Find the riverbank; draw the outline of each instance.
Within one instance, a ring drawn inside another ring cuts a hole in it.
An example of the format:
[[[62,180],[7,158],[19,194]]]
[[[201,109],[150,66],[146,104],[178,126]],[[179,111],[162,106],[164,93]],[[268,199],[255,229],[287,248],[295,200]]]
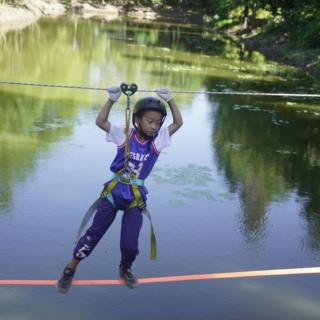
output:
[[[304,48],[301,43],[294,42],[290,42],[285,34],[279,32],[273,33],[263,32],[255,34],[254,30],[247,32],[243,32],[239,30],[235,32],[230,32],[234,35],[244,44],[246,49],[251,50],[259,51],[268,59],[277,62],[293,66],[301,69],[313,76],[319,81],[320,79],[320,49]]]
[[[157,7],[153,8],[134,5],[130,3],[121,6],[117,6],[108,4],[95,4],[87,2],[79,2],[76,0],[71,0],[71,2],[65,3],[58,0],[23,0],[17,4],[0,4],[0,29],[12,25],[18,26],[19,23],[23,24],[27,21],[34,21],[43,16],[56,16],[69,13],[75,13],[80,15],[85,18],[89,18],[93,16],[98,16],[106,20],[115,19],[124,16],[137,19],[152,20],[159,19],[169,21],[174,21],[184,23],[192,23],[201,24],[203,21],[203,13],[190,10],[173,8],[168,6],[164,8]]]
[[[12,29],[18,28],[27,24],[35,21],[44,15],[51,16],[57,16],[65,13],[66,11],[65,6],[56,0],[23,0],[18,4],[14,4],[10,5],[6,4],[0,4],[0,27],[2,32]]]

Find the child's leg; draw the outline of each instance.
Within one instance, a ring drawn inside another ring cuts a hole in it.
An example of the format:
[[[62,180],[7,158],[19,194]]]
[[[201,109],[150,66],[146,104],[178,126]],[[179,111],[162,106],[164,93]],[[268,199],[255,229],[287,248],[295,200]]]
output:
[[[94,217],[92,225],[80,239],[77,244],[74,250],[73,259],[70,264],[76,268],[79,262],[83,259],[90,255],[93,250],[99,241],[111,225],[114,220],[116,216],[117,209],[106,199],[101,199],[101,201]]]
[[[60,293],[67,293],[71,285],[73,277],[75,273],[77,267],[81,260],[88,256],[93,250],[101,238],[110,226],[114,220],[116,215],[117,209],[107,200],[101,199],[99,206],[95,215],[91,226],[86,232],[84,236],[80,238],[74,250],[74,255],[72,260],[65,268],[60,279],[57,282],[57,288]]]
[[[138,240],[143,221],[142,211],[136,207],[130,209],[125,211],[122,218],[120,247],[121,249],[121,264],[120,262],[121,267],[125,269],[129,269],[134,261],[136,257],[139,253],[138,246]]]

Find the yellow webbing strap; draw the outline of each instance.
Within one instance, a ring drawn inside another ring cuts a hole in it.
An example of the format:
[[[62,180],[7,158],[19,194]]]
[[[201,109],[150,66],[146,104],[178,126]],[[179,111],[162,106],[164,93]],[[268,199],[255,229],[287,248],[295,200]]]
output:
[[[150,222],[150,234],[151,248],[150,259],[152,260],[156,260],[157,254],[157,248],[156,239],[152,222],[150,212],[146,209],[146,205],[144,201],[142,199],[141,193],[139,187],[136,185],[132,185],[132,189],[135,197],[135,199],[130,205],[128,209],[132,208],[132,207],[136,206],[142,209],[142,213],[146,215],[148,218]]]
[[[135,199],[135,201],[132,201],[135,202],[136,206],[140,207],[138,208],[143,208],[145,205],[144,201],[142,199],[141,193],[139,187],[136,185],[131,185],[132,189]],[[129,207],[130,208],[134,206],[133,203],[131,203]]]
[[[150,213],[147,209],[148,208],[144,208],[142,212],[145,216],[147,216],[150,222],[150,234],[151,248],[150,259],[152,260],[156,260],[157,256],[157,246],[156,239],[152,222],[151,218],[151,214]]]
[[[111,180],[111,182],[105,187],[101,193],[101,198],[107,198],[107,195],[112,191],[115,186],[116,186],[117,182],[116,180]]]

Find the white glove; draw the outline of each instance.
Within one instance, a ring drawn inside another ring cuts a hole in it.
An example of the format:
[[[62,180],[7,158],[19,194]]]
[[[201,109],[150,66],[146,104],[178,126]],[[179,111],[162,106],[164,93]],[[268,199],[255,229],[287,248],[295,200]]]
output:
[[[171,101],[173,99],[172,94],[169,88],[160,88],[156,90],[157,95],[166,101],[167,102]]]
[[[121,91],[120,87],[108,87],[107,89],[108,95],[110,100],[114,102],[118,100],[121,95],[122,91]]]

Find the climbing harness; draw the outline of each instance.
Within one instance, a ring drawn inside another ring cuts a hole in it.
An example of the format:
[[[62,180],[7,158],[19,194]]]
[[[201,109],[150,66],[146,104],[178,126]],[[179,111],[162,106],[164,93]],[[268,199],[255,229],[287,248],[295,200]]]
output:
[[[130,98],[137,90],[137,84],[129,84],[122,83],[120,87],[122,91],[127,97],[127,106],[125,112],[125,159],[124,168],[120,170],[114,175],[112,179],[105,187],[101,193],[99,198],[90,206],[83,219],[76,237],[76,243],[78,242],[88,222],[98,207],[101,199],[108,199],[111,204],[115,207],[115,202],[112,193],[112,191],[118,183],[121,183],[130,185],[135,199],[131,202],[126,210],[130,209],[137,206],[150,221],[150,232],[151,250],[150,259],[155,260],[157,255],[156,239],[153,226],[150,212],[146,209],[146,204],[143,200],[139,187],[144,185],[144,180],[136,178],[128,169],[128,164],[130,157],[129,132],[131,112],[130,105]]]
[[[285,97],[310,98],[320,98],[320,94],[314,94],[294,93],[260,92],[251,91],[247,92],[235,91],[202,91],[180,90],[171,90],[172,93],[185,94],[196,94],[219,95],[228,95],[233,96],[231,95],[246,96],[262,96]],[[75,85],[53,84],[45,83],[23,82],[7,80],[0,80],[0,85],[3,84],[16,85],[27,86],[50,87],[54,88],[71,89],[93,90],[106,92],[106,88],[94,87],[83,86]],[[148,93],[155,93],[157,90],[147,89],[139,89],[138,92]]]
[[[106,199],[110,200],[108,201],[115,206],[115,202],[112,193],[112,191],[119,182],[122,183],[131,185],[132,190],[135,198],[130,204],[127,210],[137,206],[142,212],[150,221],[150,236],[151,248],[150,259],[155,260],[157,256],[157,248],[156,239],[150,212],[149,211],[146,206],[146,203],[143,201],[139,187],[144,185],[144,180],[140,179],[131,178],[127,178],[121,174],[121,170],[119,174],[115,174],[113,178],[109,183],[104,189],[101,194],[100,198]]]

